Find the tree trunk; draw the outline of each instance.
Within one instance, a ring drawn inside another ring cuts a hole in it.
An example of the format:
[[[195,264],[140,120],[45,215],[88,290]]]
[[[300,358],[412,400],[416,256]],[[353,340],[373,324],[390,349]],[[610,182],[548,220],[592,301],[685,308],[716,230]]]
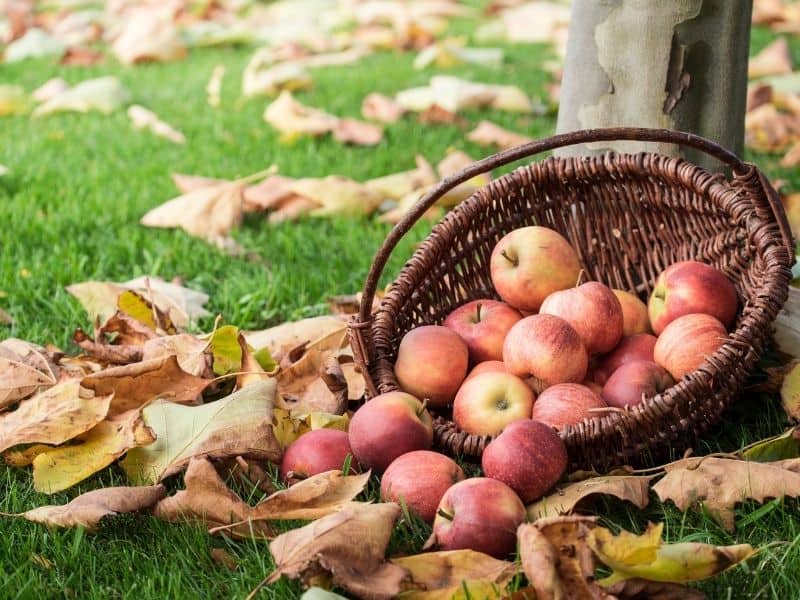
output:
[[[636,126],[689,131],[714,140],[738,154],[742,152],[752,0],[573,0],[573,4],[557,127],[558,132],[609,126]],[[671,155],[679,155],[679,150],[669,145],[620,142],[566,148],[558,153],[562,156],[598,152],[610,148],[620,152],[655,151]],[[688,160],[707,167],[717,166],[709,159],[691,150],[681,150]]]

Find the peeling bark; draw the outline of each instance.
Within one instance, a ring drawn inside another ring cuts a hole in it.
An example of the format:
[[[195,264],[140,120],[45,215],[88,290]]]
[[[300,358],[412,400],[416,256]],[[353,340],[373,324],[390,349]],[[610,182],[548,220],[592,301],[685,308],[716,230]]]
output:
[[[742,152],[747,78],[747,68],[752,0],[574,0],[557,128],[558,133],[587,128],[617,126],[638,126],[691,131],[715,140],[738,153]],[[672,145],[619,142],[565,148],[559,155],[571,155],[598,152],[608,148],[625,152],[649,150],[676,156],[679,151]],[[703,156],[686,149],[687,158],[702,165],[716,166]]]

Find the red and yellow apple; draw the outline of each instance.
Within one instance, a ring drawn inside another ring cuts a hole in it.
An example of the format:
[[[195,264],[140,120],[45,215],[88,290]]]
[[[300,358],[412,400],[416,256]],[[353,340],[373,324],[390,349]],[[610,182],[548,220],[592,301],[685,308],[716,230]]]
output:
[[[534,315],[524,318],[514,325],[506,337],[503,348],[503,360],[509,372],[524,379],[538,392],[551,385],[568,382],[581,382],[585,377],[588,365],[588,354],[580,337],[574,328],[565,320],[552,315]]]
[[[429,523],[433,522],[440,501],[445,492],[454,484],[465,479],[463,471],[452,459],[440,453],[426,450],[407,452],[395,459],[386,470],[381,479],[381,497],[384,501],[404,503],[410,511]]]
[[[639,297],[632,293],[622,290],[612,288],[612,292],[617,296],[623,311],[623,336],[625,337],[641,333],[650,333],[651,331],[647,306]]]
[[[349,426],[348,435],[350,446],[357,461],[364,468],[369,468],[381,473],[399,456],[407,452],[430,449],[433,439],[433,433],[431,417],[421,401],[410,394],[400,391],[395,391],[382,394],[367,402],[354,413]]]
[[[287,483],[294,483],[302,479],[324,472],[337,469],[341,470],[348,455],[353,455],[346,432],[338,430],[324,428],[307,432],[301,436],[287,447],[282,458],[280,469],[280,478]]]
[[[654,335],[640,333],[622,339],[613,351],[600,358],[592,373],[592,379],[602,386],[620,366],[636,360],[654,361],[654,349],[657,339]]]
[[[467,345],[457,333],[444,326],[429,325],[417,327],[408,332],[402,339],[399,345],[394,371],[400,387],[405,391],[419,398],[426,399],[431,407],[441,408],[446,406],[451,402],[464,379],[468,370],[469,353]]]
[[[460,429],[470,434],[491,436],[500,433],[506,425],[517,420],[530,418],[535,396],[529,386],[521,379],[507,372],[489,371],[468,378],[460,388],[453,403],[453,419]]]
[[[610,288],[598,282],[589,282],[576,287],[552,293],[542,303],[539,313],[560,317],[569,323],[578,333],[589,355],[602,354],[610,351],[619,343],[623,333],[623,312],[620,302]]]
[[[549,426],[540,422],[528,419],[510,423],[500,435],[488,444],[482,455],[482,467],[486,476],[503,482],[513,489],[524,503],[530,503],[543,496],[562,476],[566,470],[568,459],[565,445],[557,433]]]
[[[489,478],[479,477],[464,480],[450,487],[441,499],[433,525],[432,541],[442,550],[470,549],[501,559],[513,553],[516,548],[516,527],[526,519],[525,507],[515,492],[508,486],[500,481]]]
[[[733,324],[736,314],[738,302],[734,286],[722,272],[711,266],[697,261],[684,261],[670,265],[658,278],[648,303],[648,309],[651,326],[656,335],[660,335],[669,323],[684,315],[702,313],[716,318],[727,329]]]
[[[654,358],[656,363],[666,369],[677,382],[685,375],[697,369],[705,360],[709,356],[718,350],[727,340],[727,331],[724,325],[715,317],[705,314],[691,314],[681,316],[670,322],[659,336],[654,349]]]
[[[530,226],[513,230],[502,238],[494,248],[490,261],[491,278],[495,289],[503,300],[518,309],[525,311],[536,311],[547,296],[556,291],[572,287],[576,284],[581,268],[577,254],[564,237],[554,230],[539,226]]]
[[[465,384],[469,379],[482,373],[491,372],[508,372],[504,363],[500,360],[494,360],[490,361],[486,361],[479,363],[471,369],[464,381]]]
[[[592,409],[601,409],[607,406],[601,397],[585,386],[578,384],[564,383],[551,386],[542,392],[535,402],[531,416],[533,420],[539,421],[557,429],[561,429],[566,425],[571,425],[579,423],[585,419],[600,416]]]
[[[622,408],[640,403],[646,398],[652,397],[662,392],[674,384],[673,378],[665,369],[654,362],[643,360],[636,360],[622,365],[613,373],[603,387],[602,396],[603,400],[610,406]]]
[[[509,329],[523,317],[518,311],[507,303],[489,299],[471,301],[459,307],[449,314],[442,324],[454,331],[464,340],[468,348],[470,365],[474,365],[484,361],[501,360],[503,342]]]

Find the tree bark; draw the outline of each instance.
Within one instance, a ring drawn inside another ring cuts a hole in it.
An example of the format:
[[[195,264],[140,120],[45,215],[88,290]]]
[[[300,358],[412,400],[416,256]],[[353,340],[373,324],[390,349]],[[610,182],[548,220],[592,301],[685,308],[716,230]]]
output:
[[[615,126],[637,126],[689,131],[707,137],[740,154],[743,148],[748,56],[752,0],[574,0],[573,4],[557,127],[559,133],[579,129]],[[609,148],[622,152],[655,151],[670,155],[683,155],[692,162],[708,167],[716,166],[712,160],[694,151],[668,145],[621,142],[565,148],[557,153],[562,156],[599,152]]]

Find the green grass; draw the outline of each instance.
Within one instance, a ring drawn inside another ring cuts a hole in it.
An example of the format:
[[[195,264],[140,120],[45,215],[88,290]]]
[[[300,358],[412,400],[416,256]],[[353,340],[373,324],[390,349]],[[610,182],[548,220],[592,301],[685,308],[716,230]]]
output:
[[[30,91],[55,74],[74,82],[104,74],[118,75],[139,102],[184,132],[189,140],[185,148],[132,129],[123,111],[110,116],[67,114],[36,120],[19,117],[0,120],[0,162],[13,170],[0,183],[0,304],[16,321],[0,333],[4,337],[19,337],[40,343],[52,342],[68,350],[74,328],[91,326],[77,302],[63,290],[70,283],[92,279],[119,281],[146,274],[180,278],[211,295],[209,310],[244,328],[257,328],[323,312],[326,296],[359,290],[373,255],[389,228],[373,219],[306,220],[274,227],[251,217],[235,235],[252,257],[233,258],[181,232],[141,228],[137,223],[143,213],[176,194],[168,176],[173,171],[231,178],[258,171],[275,162],[289,176],[321,176],[336,173],[362,180],[413,167],[415,153],[437,162],[451,146],[479,158],[488,152],[464,140],[464,131],[455,126],[421,126],[411,117],[387,127],[384,141],[375,148],[344,147],[328,139],[307,139],[285,146],[261,119],[266,100],[238,101],[240,76],[250,49],[195,51],[185,62],[124,68],[112,62],[91,68],[60,68],[44,60],[1,66],[4,82],[19,83]],[[266,544],[209,538],[201,528],[163,523],[152,518],[127,516],[108,522],[96,536],[77,530],[54,531],[17,519],[2,519],[0,529],[0,596],[7,598],[242,598],[273,568]],[[649,520],[666,522],[667,539],[763,545],[781,540],[744,566],[699,586],[713,598],[791,598],[800,586],[800,521],[795,500],[738,508],[739,529],[731,535],[702,513],[683,513],[654,500],[645,512],[601,503],[596,510],[618,526],[641,531]],[[385,53],[368,57],[357,65],[314,72],[315,87],[299,99],[339,115],[358,116],[361,99],[370,91],[389,93],[426,82],[432,72],[414,72],[409,54]],[[729,450],[783,429],[787,425],[774,397],[751,397],[736,405],[700,451]],[[29,471],[0,467],[0,511],[18,512],[49,503],[61,503],[99,485],[124,484],[124,475],[114,467],[73,490],[50,497],[34,492]],[[469,66],[450,70],[455,74],[484,81],[516,83],[534,95],[544,97],[546,48],[507,47],[508,66],[499,71]],[[525,117],[488,112],[467,113],[471,124],[484,117],[536,137],[552,132],[555,117]],[[418,522],[399,528],[391,549],[405,553],[419,548],[428,530]],[[204,87],[215,64],[227,65],[221,110],[206,105]],[[422,223],[399,246],[384,278],[388,281],[430,226]],[[211,547],[224,547],[239,559],[239,569],[232,573],[213,563],[208,553]],[[263,590],[259,597],[288,598],[299,595],[299,586],[284,581]],[[775,158],[753,157],[774,177],[787,177],[796,189],[800,178],[777,168]],[[753,50],[765,45],[772,36],[760,30],[753,35]],[[201,331],[211,328],[211,319],[196,325]],[[795,60],[800,60],[800,46],[794,41]]]

